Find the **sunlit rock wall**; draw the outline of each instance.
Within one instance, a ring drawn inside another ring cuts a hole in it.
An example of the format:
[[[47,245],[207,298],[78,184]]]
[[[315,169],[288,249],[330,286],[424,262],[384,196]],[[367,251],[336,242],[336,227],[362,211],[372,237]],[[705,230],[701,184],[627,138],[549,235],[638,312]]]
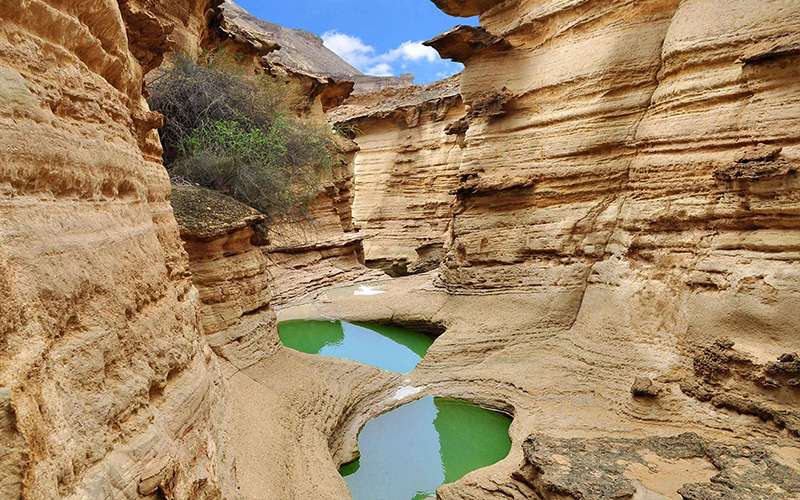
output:
[[[353,164],[355,145],[342,137],[338,144],[342,160],[335,166],[331,182],[324,186],[302,217],[285,219],[271,225],[268,234],[269,245],[264,248],[269,264],[270,281],[275,304],[282,304],[325,288],[336,285],[385,278],[385,273],[365,268],[362,242],[363,236],[355,230],[352,218]]]
[[[441,284],[454,294],[522,294],[548,312],[540,325],[505,341],[519,357],[533,358],[547,370],[530,367],[527,380],[512,376],[513,384],[525,384],[526,394],[555,394],[554,408],[566,404],[605,423],[597,427],[569,409],[545,410],[542,402],[528,427],[533,433],[536,420],[551,434],[602,436],[617,422],[627,422],[651,435],[663,433],[666,427],[693,427],[703,436],[725,428],[728,438],[765,434],[797,436],[798,389],[781,378],[796,357],[800,299],[800,176],[800,64],[800,4],[790,0],[729,2],[712,0],[455,2],[437,1],[452,13],[470,15],[481,11],[481,28],[461,27],[430,41],[443,55],[466,62],[460,89],[467,109],[457,195],[447,254],[441,270]],[[631,396],[634,374],[677,387],[650,406]],[[538,481],[551,473],[532,452],[527,487],[544,488]],[[573,477],[560,483],[575,496],[581,487]],[[764,426],[756,433],[746,427],[753,424]]]
[[[318,194],[301,217],[284,217],[271,223],[267,245],[263,249],[269,263],[270,286],[275,304],[281,304],[331,285],[383,277],[382,273],[368,270],[363,265],[361,237],[354,233],[351,212],[353,181],[353,157],[356,145],[340,136],[336,142],[340,155],[329,177],[323,181]],[[222,50],[236,54],[249,69],[286,83],[293,92],[291,96],[297,115],[311,126],[329,127],[324,112],[341,103],[353,90],[357,82],[362,81],[367,88],[396,85],[409,86],[407,79],[366,77],[323,45],[322,40],[314,34],[284,27],[257,18],[229,0],[223,4],[221,14],[215,21],[215,36],[206,44],[209,50]]]
[[[139,61],[146,73],[162,64],[164,58],[176,54],[181,54],[193,59],[200,57],[204,43],[210,38],[209,24],[218,14],[222,0],[117,0],[126,26],[130,45],[130,50]]]
[[[354,224],[364,237],[364,254],[367,265],[382,269],[393,276],[428,271],[438,267],[444,254],[445,234],[451,219],[461,152],[460,138],[450,132],[452,127],[464,114],[456,78],[426,86],[387,90],[352,97],[329,114],[330,119],[351,133],[359,147],[354,164],[354,195],[352,211]]]
[[[266,242],[264,235],[265,215],[221,193],[200,187],[173,186],[172,202],[184,245],[189,257],[189,265],[194,285],[198,290],[201,303],[201,321],[207,343],[217,355],[240,369],[269,357],[277,348],[278,342],[275,314],[271,307],[271,282],[268,271],[268,262],[262,250]]]
[[[192,284],[169,201],[170,188],[155,130],[161,117],[149,112],[142,95],[142,70],[131,49],[119,5],[111,0],[0,0],[0,436],[0,495],[4,498],[137,498],[144,494],[172,498],[235,497],[231,467],[226,462],[220,427],[223,395],[219,371],[198,325],[197,293]]]
[[[652,0],[639,2],[564,2],[508,0],[482,10],[481,29],[461,28],[431,42],[444,54],[466,61],[461,90],[469,112],[450,249],[443,271],[443,282],[453,290],[495,291],[569,286],[582,291],[601,261],[645,271],[674,271],[692,294],[752,296],[759,302],[771,293],[796,298],[798,277],[794,263],[798,252],[797,139],[800,134],[800,87],[797,82],[799,6],[793,1],[737,2]],[[440,2],[457,14],[459,2]]]

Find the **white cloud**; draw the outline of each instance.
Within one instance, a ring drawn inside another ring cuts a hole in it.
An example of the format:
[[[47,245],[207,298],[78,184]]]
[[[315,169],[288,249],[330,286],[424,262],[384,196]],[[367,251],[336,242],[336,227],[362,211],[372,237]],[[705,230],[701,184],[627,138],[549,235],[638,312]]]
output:
[[[401,69],[406,69],[409,63],[448,64],[448,62],[440,59],[439,55],[433,48],[425,46],[421,41],[405,41],[397,47],[379,55],[374,47],[366,43],[358,37],[339,32],[334,30],[323,33],[322,38],[325,46],[349,63],[365,73],[376,76],[391,76],[395,73],[393,64],[400,63]]]
[[[393,67],[389,64],[384,62],[376,64],[365,71],[367,74],[377,76],[393,76],[394,74]]]
[[[321,35],[325,46],[351,64],[361,69],[370,64],[374,59],[373,55],[375,51],[374,47],[367,45],[360,38],[335,31],[329,31]]]
[[[387,62],[393,62],[399,60],[417,62],[425,60],[431,64],[441,59],[435,49],[424,45],[421,41],[414,42],[410,41],[406,41],[396,48],[378,57]]]

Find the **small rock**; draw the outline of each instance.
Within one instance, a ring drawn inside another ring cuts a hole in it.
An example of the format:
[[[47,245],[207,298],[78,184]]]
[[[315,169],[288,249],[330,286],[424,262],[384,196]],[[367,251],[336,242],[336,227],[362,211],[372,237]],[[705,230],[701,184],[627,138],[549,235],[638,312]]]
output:
[[[151,462],[145,467],[139,479],[138,490],[139,494],[144,496],[153,495],[161,487],[165,485],[175,474],[175,462],[173,458],[169,456],[163,456]]]
[[[637,377],[634,382],[631,388],[631,392],[634,397],[654,398],[658,396],[664,388],[653,382],[650,378],[644,377]]]

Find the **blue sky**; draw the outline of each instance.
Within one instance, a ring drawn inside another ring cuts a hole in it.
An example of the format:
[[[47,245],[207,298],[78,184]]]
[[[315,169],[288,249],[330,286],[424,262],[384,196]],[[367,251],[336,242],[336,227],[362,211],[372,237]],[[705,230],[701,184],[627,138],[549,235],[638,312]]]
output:
[[[440,59],[435,51],[419,44],[459,24],[477,24],[477,19],[456,18],[444,14],[429,0],[236,0],[237,3],[261,19],[292,28],[298,28],[321,35],[328,47],[365,73],[384,76],[411,73],[415,75],[417,83],[425,83],[447,77],[461,70],[460,64]]]

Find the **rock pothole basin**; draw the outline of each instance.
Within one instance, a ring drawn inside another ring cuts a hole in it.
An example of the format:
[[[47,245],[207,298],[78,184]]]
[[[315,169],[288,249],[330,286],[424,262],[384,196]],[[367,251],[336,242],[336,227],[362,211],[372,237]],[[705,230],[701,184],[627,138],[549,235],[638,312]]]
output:
[[[377,367],[388,371],[407,373],[413,370],[433,343],[433,338],[423,333],[393,326],[361,323],[352,323],[344,321],[317,321],[293,320],[279,323],[279,332],[282,343],[286,346],[305,353],[316,354],[350,360]]]
[[[508,432],[511,421],[510,417],[461,400],[435,397],[426,397],[402,406],[369,421],[359,434],[360,459],[340,468],[354,500],[416,500],[434,496],[437,486],[455,481],[472,471],[495,463],[506,457],[512,447]]]
[[[339,468],[355,500],[417,500],[432,497],[440,485],[456,481],[468,473],[504,459],[510,451],[511,441],[508,433],[512,418],[462,400],[438,397],[425,397],[396,408],[367,422],[358,437],[360,459]],[[407,373],[415,368],[433,342],[429,335],[398,327],[340,321],[316,321],[294,320],[280,323],[279,332],[283,344],[298,351],[350,360],[396,372]]]

